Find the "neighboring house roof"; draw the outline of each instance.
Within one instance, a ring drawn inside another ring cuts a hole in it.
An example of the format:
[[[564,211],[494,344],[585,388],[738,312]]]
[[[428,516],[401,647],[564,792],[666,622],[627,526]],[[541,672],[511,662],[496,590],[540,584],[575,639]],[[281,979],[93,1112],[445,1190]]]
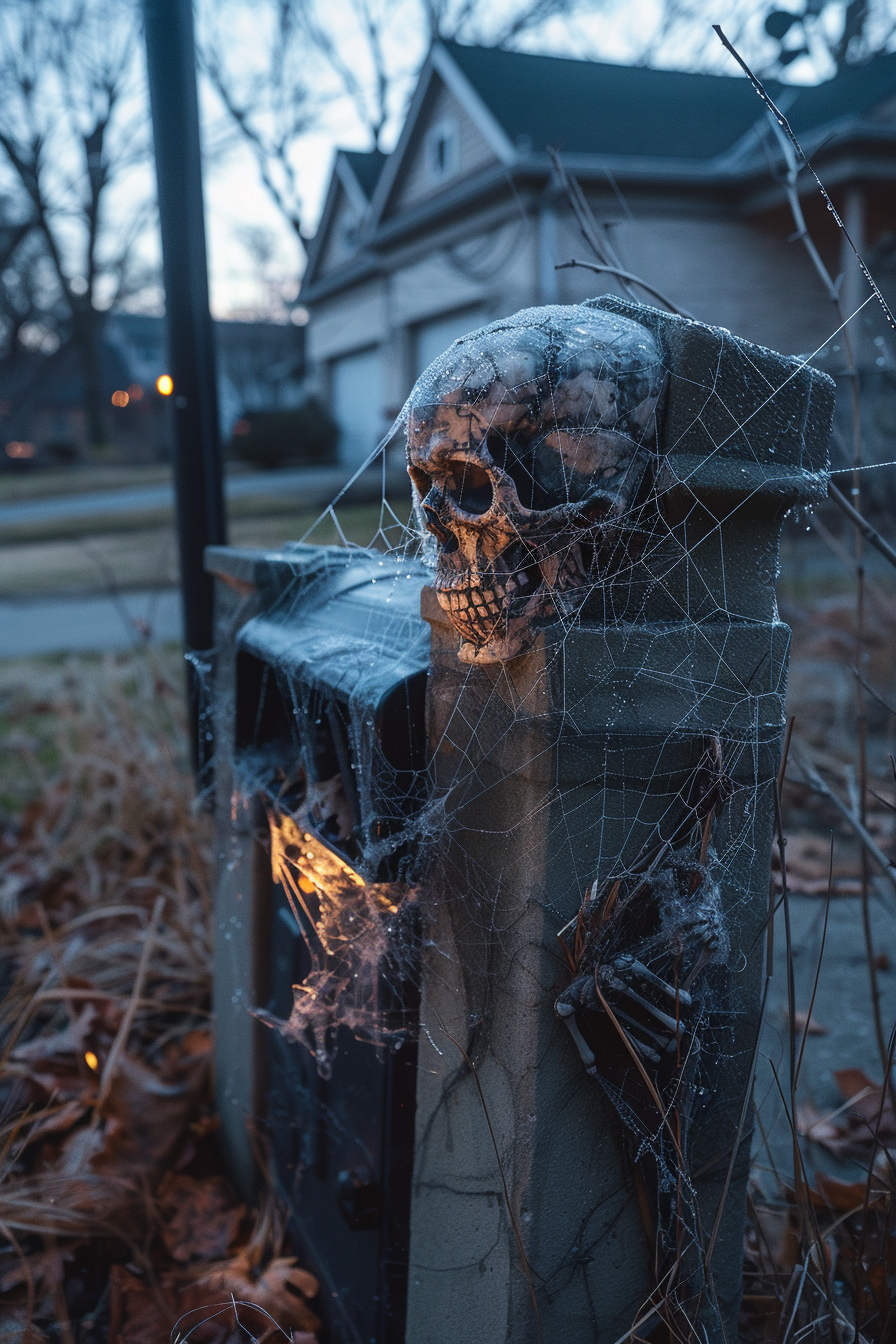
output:
[[[765,111],[747,79],[741,75],[713,75],[616,65],[440,42],[434,45],[421,73],[398,143],[389,157],[337,154],[321,223],[310,250],[299,301],[310,301],[377,271],[381,251],[397,239],[459,215],[506,188],[509,179],[546,182],[552,169],[548,149],[558,149],[570,170],[583,180],[615,178],[660,187],[673,184],[707,193],[727,192],[729,202],[748,209],[772,204],[765,187],[781,194],[769,175],[769,161],[780,157]],[[807,151],[828,168],[831,182],[870,175],[896,179],[896,53],[844,70],[826,83],[809,87],[768,82],[769,92],[782,106]],[[461,124],[463,143],[457,171],[421,187],[420,163],[427,137],[451,103]],[[363,171],[367,204],[360,217]],[[366,161],[362,171],[352,164],[356,157]],[[864,161],[853,150],[867,150]]]

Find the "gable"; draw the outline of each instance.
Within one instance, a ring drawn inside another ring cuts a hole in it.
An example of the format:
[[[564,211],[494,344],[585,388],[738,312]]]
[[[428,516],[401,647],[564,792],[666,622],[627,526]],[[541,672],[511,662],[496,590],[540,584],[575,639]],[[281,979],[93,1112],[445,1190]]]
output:
[[[387,218],[443,191],[482,168],[499,161],[495,150],[449,88],[437,74],[433,79],[403,158],[403,162],[382,217]]]
[[[356,254],[363,219],[349,199],[343,185],[339,184],[316,260],[315,277],[323,276],[343,265]]]

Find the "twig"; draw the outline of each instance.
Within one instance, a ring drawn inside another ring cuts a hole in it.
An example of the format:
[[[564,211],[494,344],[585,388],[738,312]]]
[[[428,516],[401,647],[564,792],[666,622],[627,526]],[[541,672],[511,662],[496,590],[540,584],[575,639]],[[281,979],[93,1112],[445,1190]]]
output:
[[[673,313],[690,320],[695,320],[689,312],[677,306],[660,291],[637,276],[618,267],[610,265],[594,263],[573,259],[568,262],[555,264],[555,270],[582,267],[598,273],[608,273],[635,284],[657,299]]]
[[[863,273],[880,305],[891,327],[896,331],[896,318],[873,278],[864,260],[858,251],[835,206],[814,168],[802,148],[785,116],[776,105],[760,81],[727,38],[718,24],[714,24],[713,28],[725,48],[741,67],[766,108],[774,118],[778,126],[783,129],[791,144],[814,179],[838,227],[847,241]]]
[[[861,674],[856,667],[853,667],[853,673],[876,702],[890,714],[896,717],[896,710]],[[892,806],[892,804],[887,804],[887,806]]]
[[[823,779],[817,770],[795,751],[800,768],[811,787],[817,792],[829,799],[855,832],[859,839],[890,881],[896,894],[896,868],[877,845],[863,824]]]
[[[799,1053],[797,1060],[794,1082],[795,1088],[798,1082],[807,1040],[810,1033],[810,1027],[820,979],[821,969],[826,944],[833,885],[834,838],[832,832],[831,837],[829,868],[829,879],[821,941],[812,992],[806,1016],[806,1021],[802,1036]]]
[[[884,540],[876,530],[846,498],[834,483],[830,480],[828,488],[829,496],[842,510],[865,539],[896,568],[896,550],[888,542]]]

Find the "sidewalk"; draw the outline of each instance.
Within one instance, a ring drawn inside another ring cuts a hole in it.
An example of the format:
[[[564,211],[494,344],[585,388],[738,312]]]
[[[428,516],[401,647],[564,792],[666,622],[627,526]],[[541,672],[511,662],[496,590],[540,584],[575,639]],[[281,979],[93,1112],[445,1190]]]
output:
[[[178,589],[132,591],[115,596],[104,595],[0,601],[0,658],[20,657],[65,652],[104,652],[134,647],[146,639],[155,644],[182,639],[181,599]]]

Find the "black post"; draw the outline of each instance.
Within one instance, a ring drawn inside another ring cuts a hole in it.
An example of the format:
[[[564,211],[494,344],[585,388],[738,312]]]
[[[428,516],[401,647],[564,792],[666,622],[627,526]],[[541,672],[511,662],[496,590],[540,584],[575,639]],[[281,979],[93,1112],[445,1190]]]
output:
[[[203,565],[205,546],[226,544],[226,514],[224,504],[213,329],[209,309],[195,57],[191,0],[144,0],[143,6],[159,204],[170,374],[173,381],[174,471],[186,656],[211,649],[213,642],[213,584]],[[205,728],[200,728],[202,691],[200,672],[192,660],[188,662],[188,681],[196,765],[201,766],[208,758]]]

